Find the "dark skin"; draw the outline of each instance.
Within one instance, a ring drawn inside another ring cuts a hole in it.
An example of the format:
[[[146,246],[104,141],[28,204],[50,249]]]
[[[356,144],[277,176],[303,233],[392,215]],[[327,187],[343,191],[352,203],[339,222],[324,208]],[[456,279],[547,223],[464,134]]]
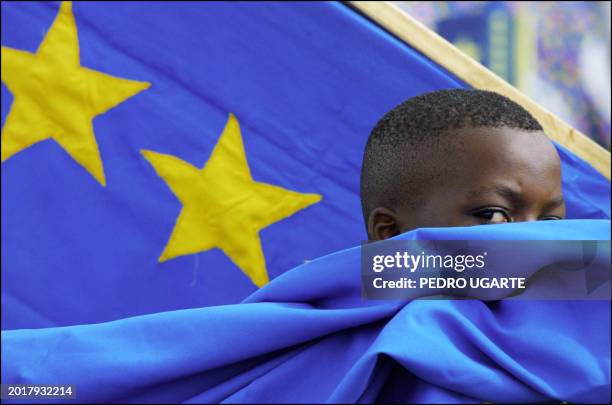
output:
[[[565,215],[565,204],[562,193],[560,159],[553,145],[543,132],[531,132],[505,127],[495,128],[485,127],[475,128],[468,126],[453,131],[447,139],[453,144],[451,152],[432,152],[430,158],[432,162],[441,162],[430,169],[443,172],[433,173],[431,178],[437,180],[429,182],[419,190],[423,202],[414,208],[406,204],[390,207],[378,207],[371,211],[368,220],[368,235],[371,240],[383,240],[416,228],[431,227],[466,226],[511,222],[563,219]]]

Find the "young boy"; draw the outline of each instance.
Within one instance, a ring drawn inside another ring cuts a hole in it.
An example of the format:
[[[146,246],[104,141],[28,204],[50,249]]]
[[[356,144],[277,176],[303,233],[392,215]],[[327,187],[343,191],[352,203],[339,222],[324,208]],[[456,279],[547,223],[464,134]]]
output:
[[[562,192],[560,159],[555,148],[533,116],[520,106],[503,96],[489,91],[456,89],[432,92],[407,100],[384,115],[371,132],[365,151],[361,175],[361,202],[369,240],[383,240],[416,228],[460,226],[526,221],[564,219],[565,204]],[[588,353],[583,357],[594,359],[592,364],[609,364],[609,332],[598,334],[597,330],[608,325],[609,305],[602,301],[499,301],[486,307],[478,301],[423,301],[410,302],[400,314],[406,346],[416,347],[415,336],[421,335],[423,344],[416,357],[397,356],[391,362],[375,403],[477,402],[471,392],[490,390],[482,396],[496,402],[521,402],[534,400],[512,395],[520,391],[503,383],[489,390],[495,383],[477,376],[477,370],[504,364],[510,352],[520,362],[534,362],[520,369],[540,367],[548,389],[557,376],[568,375],[580,357],[571,353]],[[457,393],[471,391],[467,398],[441,392],[420,390],[415,379],[415,363],[424,366],[429,381],[446,387]],[[581,401],[569,399],[574,393],[592,395],[593,401],[609,400],[609,383],[603,382],[596,388],[572,388],[572,394],[557,395],[573,402]],[[586,340],[559,357],[567,363],[561,365],[549,352],[560,347],[558,342],[584,338],[590,334],[598,336],[598,342]],[[463,328],[461,319],[468,320],[470,334],[476,327],[482,340],[462,348],[456,331]],[[474,369],[469,363],[467,353],[484,353],[484,359]],[[458,347],[461,354],[458,361],[447,354],[446,347]],[[523,382],[525,374],[515,374],[509,369],[505,375]],[[584,376],[597,367],[587,366],[577,375]],[[577,383],[576,387],[590,386],[589,377]],[[572,328],[577,316],[583,322],[579,329]],[[544,325],[556,321],[565,322],[563,327]],[[493,351],[487,345],[494,340],[500,345]],[[504,360],[493,360],[495,353],[502,353]],[[602,375],[609,375],[609,366],[602,366]],[[495,319],[488,327],[482,319]],[[503,343],[509,332],[514,338]],[[495,339],[493,330],[503,331]],[[572,383],[561,383],[562,391]],[[587,320],[583,314],[594,315]]]
[[[419,227],[463,226],[509,222],[562,219],[566,215],[561,185],[560,159],[553,144],[543,132],[539,123],[522,107],[505,97],[490,91],[455,89],[431,92],[408,100],[387,113],[372,130],[365,151],[361,175],[361,201],[369,239],[382,240]]]

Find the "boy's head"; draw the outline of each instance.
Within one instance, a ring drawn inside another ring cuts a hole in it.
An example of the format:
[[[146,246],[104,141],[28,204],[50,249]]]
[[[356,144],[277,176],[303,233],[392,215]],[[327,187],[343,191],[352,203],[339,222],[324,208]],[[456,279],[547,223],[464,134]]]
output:
[[[493,223],[561,219],[566,215],[561,186],[560,160],[556,150],[538,123],[525,109],[503,96],[488,91],[455,89],[432,92],[408,100],[387,113],[372,130],[365,151],[361,175],[361,201],[369,238],[373,240],[385,239],[418,227],[466,226]]]

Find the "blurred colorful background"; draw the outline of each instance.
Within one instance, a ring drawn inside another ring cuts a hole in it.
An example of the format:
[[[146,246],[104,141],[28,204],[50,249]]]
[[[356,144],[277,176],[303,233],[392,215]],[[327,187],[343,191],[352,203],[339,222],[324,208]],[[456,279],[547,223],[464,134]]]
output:
[[[610,65],[610,17],[611,3],[591,1],[584,2],[464,1],[394,1],[396,5],[518,88],[544,107],[587,135],[610,151],[611,99]]]

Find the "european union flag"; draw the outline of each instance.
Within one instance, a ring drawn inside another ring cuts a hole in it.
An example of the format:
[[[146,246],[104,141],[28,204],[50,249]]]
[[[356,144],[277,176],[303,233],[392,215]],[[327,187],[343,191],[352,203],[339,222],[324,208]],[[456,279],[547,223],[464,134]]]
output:
[[[98,322],[159,311],[239,302],[269,280],[305,261],[358,243],[365,238],[358,194],[359,167],[367,134],[380,115],[406,98],[428,91],[465,85],[419,53],[399,41],[342,3],[307,3],[299,6],[279,3],[232,4],[152,3],[54,3],[2,3],[2,203],[3,329]],[[564,153],[564,178],[570,204],[570,218],[607,217],[609,194],[598,196],[594,204],[582,204],[584,187],[595,190],[606,180],[570,154]]]
[[[367,303],[358,298],[359,278],[354,249],[287,271],[319,257],[358,245],[365,237],[359,197],[359,170],[368,133],[382,114],[405,99],[428,91],[476,85],[422,52],[428,41],[410,46],[347,4],[330,2],[292,3],[171,2],[2,3],[2,302],[3,382],[77,383],[78,398],[87,401],[207,402],[358,401],[541,401],[545,399],[592,401],[609,396],[609,334],[597,334],[594,324],[609,332],[609,303],[502,304],[494,311],[479,302]],[[609,239],[610,190],[599,150],[590,164],[583,159],[590,144],[574,132],[567,136],[555,118],[542,122],[549,135],[559,141],[568,218],[588,221],[435,231],[438,238],[471,237],[482,231],[489,237]],[[556,371],[549,367],[559,359],[566,361]],[[321,273],[330,274],[329,283],[321,284]],[[558,342],[556,347],[532,341]]]

